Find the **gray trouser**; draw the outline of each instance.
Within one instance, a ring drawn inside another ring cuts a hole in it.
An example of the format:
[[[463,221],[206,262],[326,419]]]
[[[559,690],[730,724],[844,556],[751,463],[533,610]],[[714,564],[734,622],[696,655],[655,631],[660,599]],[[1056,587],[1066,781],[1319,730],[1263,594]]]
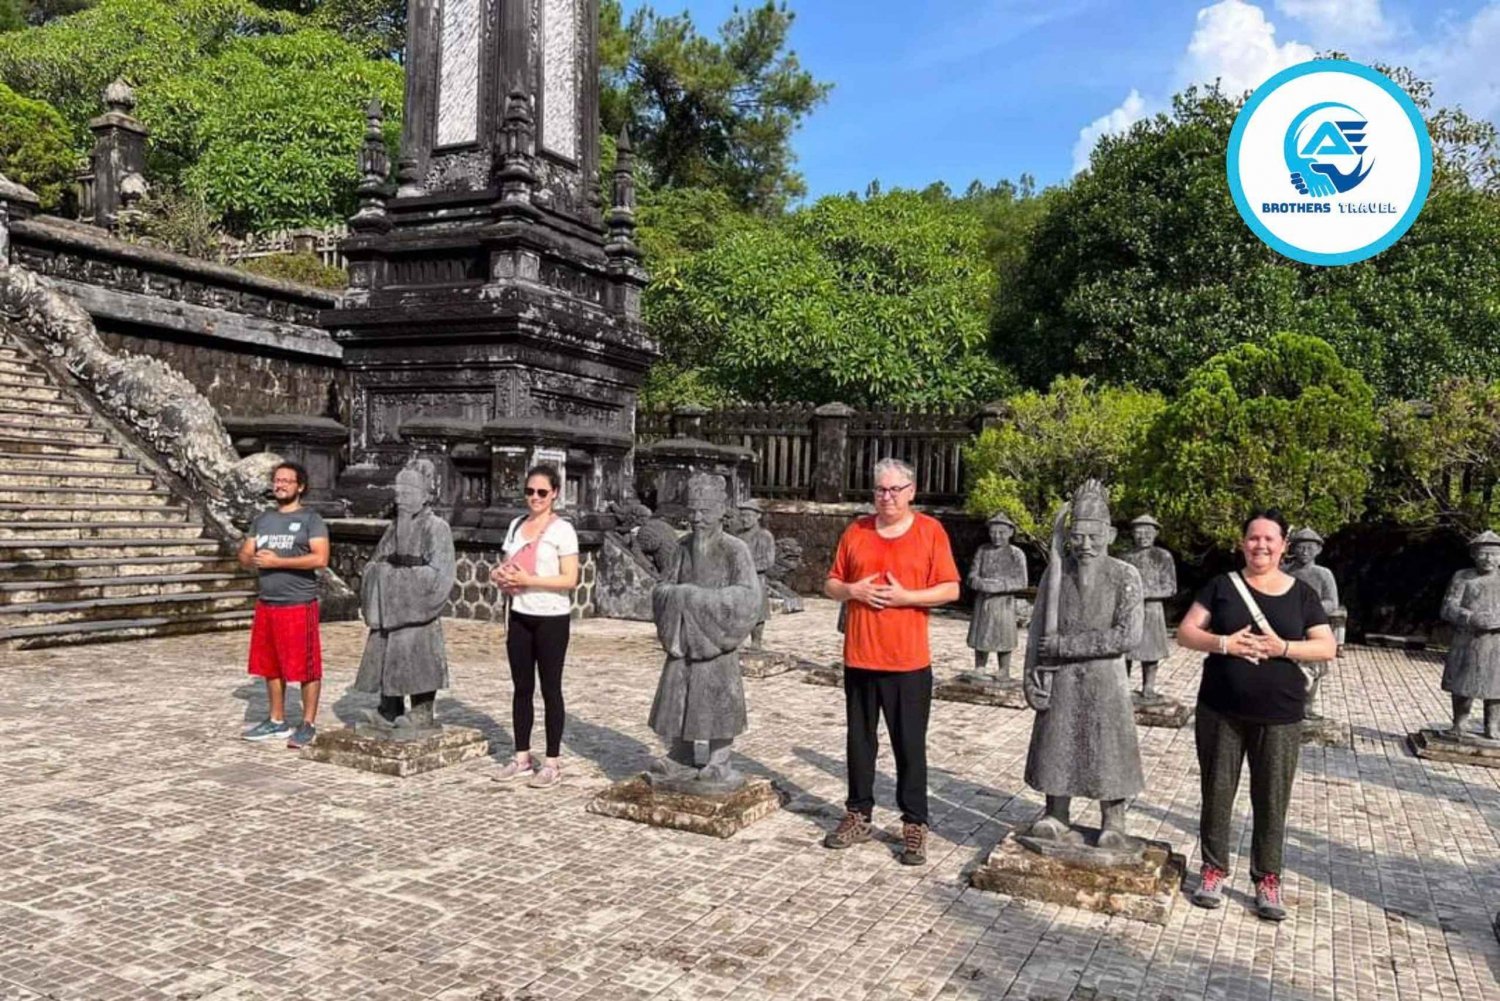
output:
[[[1244,761],[1248,758],[1252,810],[1251,877],[1257,880],[1267,874],[1281,875],[1285,829],[1285,820],[1301,750],[1302,723],[1260,724],[1234,720],[1200,703],[1196,708],[1195,736],[1201,776],[1202,808],[1200,823],[1201,853],[1205,863],[1228,872],[1233,809]]]

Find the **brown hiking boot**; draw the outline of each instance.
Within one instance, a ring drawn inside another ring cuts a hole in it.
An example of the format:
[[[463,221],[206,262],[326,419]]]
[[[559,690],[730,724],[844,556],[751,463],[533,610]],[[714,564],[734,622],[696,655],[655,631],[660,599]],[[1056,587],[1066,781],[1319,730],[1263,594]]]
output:
[[[870,840],[872,831],[869,819],[854,811],[848,811],[844,816],[835,830],[825,836],[824,846],[831,849],[844,849]]]
[[[926,849],[927,826],[922,824],[903,823],[903,849],[898,860],[904,865],[916,866],[925,864],[927,860]]]

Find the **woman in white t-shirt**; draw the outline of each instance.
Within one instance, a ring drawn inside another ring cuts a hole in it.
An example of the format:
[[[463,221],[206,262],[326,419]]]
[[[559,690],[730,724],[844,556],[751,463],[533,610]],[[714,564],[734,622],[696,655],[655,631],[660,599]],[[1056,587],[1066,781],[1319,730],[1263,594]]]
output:
[[[562,673],[569,637],[571,592],[577,585],[579,573],[578,541],[573,526],[553,511],[562,484],[555,468],[539,464],[526,472],[525,497],[529,513],[512,521],[503,546],[505,562],[491,572],[491,581],[511,597],[506,644],[513,685],[513,725],[515,757],[494,776],[497,781],[506,782],[528,777],[530,787],[545,788],[556,784],[560,777],[560,751],[565,715],[562,687]],[[547,757],[535,772],[530,747],[537,676],[541,679]]]

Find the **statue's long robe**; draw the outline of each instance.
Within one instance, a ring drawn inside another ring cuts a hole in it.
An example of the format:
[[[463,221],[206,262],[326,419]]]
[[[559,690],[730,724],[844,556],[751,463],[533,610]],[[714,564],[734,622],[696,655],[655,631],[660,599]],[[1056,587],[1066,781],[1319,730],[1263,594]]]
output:
[[[385,531],[362,575],[362,609],[370,629],[354,687],[357,691],[390,695],[408,695],[448,688],[450,681],[440,617],[455,580],[455,552],[449,525],[429,510],[423,510],[402,527],[400,515]],[[396,566],[387,561],[392,554],[424,557],[426,566]]]
[[[1141,641],[1126,654],[1126,659],[1139,662],[1159,662],[1170,656],[1171,646],[1165,618],[1164,601],[1175,595],[1177,588],[1175,563],[1170,553],[1161,547],[1153,546],[1124,553],[1120,558],[1136,568],[1142,579],[1144,605]]]
[[[765,622],[769,615],[770,584],[768,574],[775,562],[776,556],[775,536],[768,529],[759,527],[738,536],[749,548],[761,591],[762,601],[756,623]]]
[[[1047,795],[1112,800],[1133,797],[1145,787],[1124,653],[1139,644],[1143,613],[1142,584],[1134,566],[1103,555],[1089,590],[1081,593],[1075,564],[1069,557],[1061,584],[1059,613],[1060,663],[1051,673],[1050,708],[1035,715],[1025,771],[1027,785]],[[1041,579],[1028,637],[1025,664],[1028,676],[1038,662],[1040,642],[1047,617],[1049,578],[1058,568],[1050,566]]]
[[[759,584],[749,548],[739,539],[721,532],[697,551],[690,536],[681,544],[661,582],[653,589],[653,611],[659,639],[667,654],[649,717],[650,727],[665,740],[705,740],[732,739],[747,728],[746,706],[738,650],[755,624],[760,606]]]
[[[1027,586],[1027,566],[1024,553],[1014,545],[1001,546],[987,544],[978,549],[967,581],[976,594],[966,643],[972,650],[986,652],[1011,652],[1017,647],[1015,595]]]
[[[1472,568],[1455,573],[1446,592],[1441,617],[1455,627],[1442,677],[1441,688],[1453,695],[1466,698],[1500,699],[1500,632],[1475,630],[1468,622],[1469,615],[1480,610],[1492,616],[1500,609],[1500,572],[1482,575]]]

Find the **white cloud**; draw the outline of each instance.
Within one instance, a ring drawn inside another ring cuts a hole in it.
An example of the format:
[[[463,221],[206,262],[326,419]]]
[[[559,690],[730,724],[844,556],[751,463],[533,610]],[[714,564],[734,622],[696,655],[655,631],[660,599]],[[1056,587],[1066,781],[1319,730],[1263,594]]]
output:
[[[1132,89],[1120,106],[1081,129],[1073,148],[1073,170],[1075,174],[1087,168],[1091,151],[1099,139],[1105,136],[1123,133],[1134,123],[1146,117],[1146,102],[1138,90]]]
[[[1436,103],[1446,105],[1456,104],[1471,115],[1479,118],[1500,119],[1500,79],[1495,70],[1496,57],[1500,52],[1500,2],[1492,2],[1477,13],[1470,21],[1453,30],[1445,37],[1416,51],[1408,62],[1420,75],[1434,82]]]
[[[1382,0],[1275,0],[1276,9],[1283,14],[1303,22],[1318,39],[1333,42],[1341,39],[1345,42],[1354,41],[1376,41],[1388,37],[1394,29],[1382,7]]]
[[[1276,29],[1259,6],[1238,0],[1223,0],[1198,11],[1196,27],[1179,68],[1180,82],[1184,84],[1221,82],[1226,93],[1234,94],[1253,89],[1280,70],[1313,58],[1316,53],[1307,45],[1294,41],[1277,44]]]

